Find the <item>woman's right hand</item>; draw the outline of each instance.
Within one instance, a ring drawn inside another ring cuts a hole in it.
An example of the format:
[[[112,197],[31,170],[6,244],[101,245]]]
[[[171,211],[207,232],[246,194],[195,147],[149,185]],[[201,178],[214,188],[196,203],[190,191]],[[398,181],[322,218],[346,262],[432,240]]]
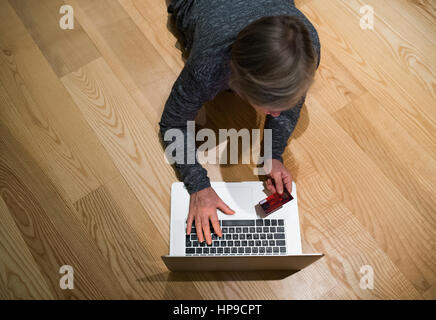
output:
[[[188,217],[186,234],[190,235],[193,222],[195,222],[195,226],[199,243],[205,240],[208,245],[212,244],[211,231],[209,225],[210,220],[215,233],[221,238],[222,236],[222,231],[220,227],[217,212],[217,208],[227,214],[234,214],[235,212],[226,205],[211,187],[208,187],[190,195],[190,205]]]

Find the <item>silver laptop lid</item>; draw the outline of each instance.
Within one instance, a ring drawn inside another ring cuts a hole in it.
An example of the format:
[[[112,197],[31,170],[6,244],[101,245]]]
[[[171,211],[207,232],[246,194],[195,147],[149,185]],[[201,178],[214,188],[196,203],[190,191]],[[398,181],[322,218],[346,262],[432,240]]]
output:
[[[322,253],[314,253],[312,254],[289,255],[283,256],[276,256],[272,255],[266,256],[167,256],[162,256],[163,261],[169,270],[174,271],[248,271],[271,270],[288,270],[297,271],[302,269],[324,256]]]

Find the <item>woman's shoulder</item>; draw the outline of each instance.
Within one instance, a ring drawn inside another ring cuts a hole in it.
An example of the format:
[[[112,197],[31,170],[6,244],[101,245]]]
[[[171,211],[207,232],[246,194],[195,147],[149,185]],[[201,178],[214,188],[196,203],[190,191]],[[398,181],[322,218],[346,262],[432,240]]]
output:
[[[228,82],[228,79],[230,71],[229,64],[230,60],[230,56],[224,52],[210,51],[204,51],[202,52],[192,52],[189,57],[185,65],[185,67],[191,76],[195,78],[204,91],[206,91],[208,96],[213,98],[216,94],[224,88]]]

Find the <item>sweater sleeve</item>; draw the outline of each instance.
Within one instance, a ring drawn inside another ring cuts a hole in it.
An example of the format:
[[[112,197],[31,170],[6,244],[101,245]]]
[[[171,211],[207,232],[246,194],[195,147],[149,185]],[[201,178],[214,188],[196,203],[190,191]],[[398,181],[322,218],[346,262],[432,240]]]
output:
[[[199,65],[188,59],[182,71],[173,85],[171,92],[166,102],[160,122],[160,132],[165,148],[172,144],[172,150],[183,150],[183,159],[175,157],[176,160],[174,164],[177,172],[184,183],[190,195],[191,194],[210,186],[210,181],[207,175],[207,171],[198,162],[196,155],[197,151],[195,147],[195,138],[189,135],[188,126],[187,121],[194,121],[198,111],[205,102],[212,99],[212,95],[207,76],[211,71],[206,64]],[[174,135],[174,132],[178,132],[179,136]],[[169,137],[165,138],[167,132]],[[187,147],[192,145],[192,149]],[[168,131],[171,129],[178,129],[174,130]]]
[[[306,96],[303,96],[297,104],[297,105],[290,109],[283,112],[277,117],[273,117],[269,115],[266,118],[265,125],[265,129],[272,129],[272,158],[279,160],[283,162],[282,155],[287,145],[288,140],[292,133],[298,121],[300,115],[301,109],[305,101]]]

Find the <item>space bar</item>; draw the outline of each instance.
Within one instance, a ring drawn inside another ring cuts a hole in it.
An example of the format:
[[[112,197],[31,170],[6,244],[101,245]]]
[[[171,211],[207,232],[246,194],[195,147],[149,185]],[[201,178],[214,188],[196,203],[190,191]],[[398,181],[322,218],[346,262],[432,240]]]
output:
[[[254,226],[255,224],[255,220],[222,220],[222,226]]]

